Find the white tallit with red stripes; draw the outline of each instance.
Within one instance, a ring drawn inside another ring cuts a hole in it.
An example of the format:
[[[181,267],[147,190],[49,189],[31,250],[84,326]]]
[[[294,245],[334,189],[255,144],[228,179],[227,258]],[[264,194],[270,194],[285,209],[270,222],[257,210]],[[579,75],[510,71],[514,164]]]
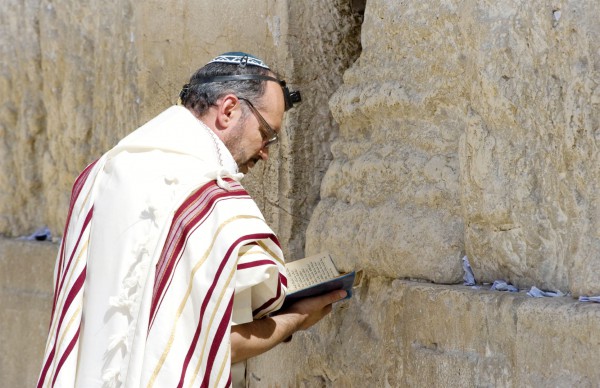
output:
[[[286,283],[282,253],[277,238],[267,225],[255,203],[237,181],[242,177],[226,147],[184,107],[170,108],[125,138],[113,149],[83,171],[74,184],[66,227],[56,264],[54,302],[47,344],[38,386],[77,387],[206,387],[231,386],[230,325],[252,321],[280,307],[284,296]]]

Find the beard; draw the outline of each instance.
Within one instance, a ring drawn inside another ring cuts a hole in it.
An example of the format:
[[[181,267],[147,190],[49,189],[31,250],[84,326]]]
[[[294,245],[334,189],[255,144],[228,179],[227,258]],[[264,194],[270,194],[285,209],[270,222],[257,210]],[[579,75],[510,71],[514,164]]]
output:
[[[256,152],[251,152],[244,141],[244,128],[247,117],[238,122],[231,132],[231,136],[224,143],[232,155],[238,167],[238,170],[243,173],[247,173],[250,168],[254,167],[262,158],[259,156],[260,150]]]

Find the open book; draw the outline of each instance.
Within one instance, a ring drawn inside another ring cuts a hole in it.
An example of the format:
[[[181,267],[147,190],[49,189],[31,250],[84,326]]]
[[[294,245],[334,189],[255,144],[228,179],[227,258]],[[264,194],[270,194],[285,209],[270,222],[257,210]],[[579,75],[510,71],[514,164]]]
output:
[[[347,293],[346,299],[352,297],[352,289],[359,286],[362,276],[362,271],[354,271],[346,273],[340,273],[336,268],[331,257],[327,252],[297,260],[286,264],[288,284],[288,293],[286,297],[282,309],[301,299],[308,297],[321,295],[335,290],[344,289]]]

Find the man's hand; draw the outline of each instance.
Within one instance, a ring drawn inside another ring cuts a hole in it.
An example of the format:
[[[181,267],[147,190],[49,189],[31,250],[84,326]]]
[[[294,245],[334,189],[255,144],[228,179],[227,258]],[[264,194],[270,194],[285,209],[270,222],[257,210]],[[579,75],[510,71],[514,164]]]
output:
[[[332,310],[331,304],[346,297],[346,293],[343,289],[319,296],[300,300],[284,310],[279,312],[274,316],[231,327],[231,347],[232,363],[239,362],[266,352],[289,337],[298,330],[304,330],[314,325]]]
[[[340,300],[346,297],[347,293],[343,290],[338,290],[320,296],[303,299],[295,303],[286,309],[277,313],[277,315],[289,320],[290,322],[295,328],[294,332],[300,330],[305,330],[312,326],[320,320],[332,310],[332,303]]]

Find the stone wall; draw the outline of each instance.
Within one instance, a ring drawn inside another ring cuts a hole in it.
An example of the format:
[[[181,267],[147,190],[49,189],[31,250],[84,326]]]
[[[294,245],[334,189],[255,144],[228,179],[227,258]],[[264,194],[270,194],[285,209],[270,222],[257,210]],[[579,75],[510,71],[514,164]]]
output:
[[[330,250],[343,269],[364,268],[369,278],[355,298],[338,306],[332,315],[312,330],[295,336],[294,341],[252,361],[251,386],[474,386],[597,386],[600,378],[596,370],[599,322],[597,305],[579,304],[574,297],[600,293],[598,136],[600,128],[600,78],[599,3],[591,1],[451,1],[402,2],[391,0],[368,0],[362,30],[362,55],[344,75],[344,83],[330,100],[330,108],[341,129],[331,145],[333,159],[321,184],[321,198],[307,230],[307,254]],[[488,283],[476,289],[428,285],[398,280],[407,279],[449,284],[462,283],[461,257],[468,256],[478,281]],[[527,297],[525,291],[531,286],[570,293],[565,298],[539,300]],[[519,294],[490,293],[489,283],[502,279],[523,289]]]
[[[584,387],[597,387],[600,380],[597,349],[600,344],[599,324],[600,310],[597,305],[574,302],[568,298],[533,299],[522,293],[507,293],[472,289],[462,286],[438,285],[375,277],[351,300],[335,307],[333,313],[314,330],[295,334],[291,342],[279,346],[264,356],[250,361],[249,387],[555,387],[559,388]]]
[[[298,2],[255,0],[248,2],[187,1],[101,4],[88,1],[7,0],[0,15],[0,53],[5,60],[0,67],[0,179],[0,234],[13,238],[46,224],[59,236],[65,219],[70,187],[78,171],[126,134],[171,104],[191,73],[215,54],[237,48],[260,55],[303,93],[304,102],[288,114],[281,144],[271,152],[271,161],[256,168],[244,181],[277,232],[290,259],[326,250],[336,258],[340,269],[363,268],[368,278],[352,300],[339,305],[321,324],[249,363],[250,386],[594,386],[600,381],[597,366],[599,308],[576,302],[573,297],[600,293],[598,162],[597,139],[600,121],[600,26],[596,20],[600,6],[592,0],[524,1],[433,0],[418,2],[367,0],[364,21],[352,6],[362,6],[361,0]],[[2,336],[0,371],[14,387],[37,370],[43,344],[31,342],[18,357],[10,349],[24,346],[11,333],[40,333],[47,324],[55,246],[0,240]],[[462,282],[461,258],[466,254],[480,283],[504,279],[524,289],[533,286],[571,293],[567,298],[536,300],[523,295],[407,281],[455,284]]]
[[[592,1],[537,2],[528,7],[519,1],[504,1],[500,4],[471,7],[467,13],[469,22],[463,27],[468,44],[462,47],[467,58],[464,90],[469,101],[465,108],[464,132],[461,136],[461,187],[466,249],[484,281],[503,277],[521,286],[536,286],[579,294],[600,293],[600,223],[599,192],[600,179],[598,146],[600,122],[600,27],[595,17],[600,13],[600,4]]]
[[[441,283],[456,283],[463,277],[459,258],[464,249],[464,232],[459,181],[459,138],[464,129],[465,95],[453,85],[464,70],[455,40],[453,20],[429,21],[431,15],[423,10],[427,3],[404,5],[393,2],[369,2],[362,30],[362,53],[359,59],[344,76],[344,84],[331,99],[330,108],[340,126],[340,134],[332,143],[333,161],[321,186],[321,200],[311,222],[307,235],[308,246],[317,251],[325,249],[342,259],[344,268],[361,267],[372,273],[395,277],[426,279]],[[435,11],[443,18],[442,8]]]
[[[265,356],[251,360],[248,380],[251,387],[278,386],[322,387],[327,386],[353,387],[362,386],[419,387],[432,386],[489,387],[595,387],[600,379],[600,372],[597,367],[597,351],[600,341],[598,326],[600,310],[596,305],[573,302],[571,298],[533,299],[521,294],[476,290],[461,286],[446,286],[412,282],[372,276],[352,300],[336,306],[334,312],[314,329],[307,332],[296,333],[290,343],[280,345]],[[4,387],[32,387],[36,382],[46,337],[52,299],[52,274],[57,245],[45,242],[31,242],[0,238],[0,372]]]
[[[424,279],[439,283],[456,283],[462,279],[461,258],[466,252],[479,280],[490,282],[502,278],[521,287],[535,286],[579,294],[600,293],[599,182],[597,140],[600,122],[600,26],[594,18],[600,11],[598,3],[576,1],[524,3],[520,1],[485,2],[469,1],[429,1],[416,4],[369,0],[362,32],[363,51],[359,59],[344,76],[344,84],[331,99],[331,109],[342,130],[331,146],[334,158],[321,187],[322,198],[310,224],[307,246],[313,251],[329,249],[349,267],[356,265],[382,276]]]
[[[54,2],[41,0],[9,1],[3,3],[0,18],[0,54],[3,58],[0,82],[0,93],[4,97],[0,106],[0,187],[0,234],[15,236],[26,234],[43,225],[48,225],[56,235],[61,233],[68,206],[70,188],[77,173],[125,134],[136,126],[139,98],[136,78],[137,74],[135,44],[132,21],[133,11],[126,1],[117,6],[107,7],[101,3],[72,1]]]

